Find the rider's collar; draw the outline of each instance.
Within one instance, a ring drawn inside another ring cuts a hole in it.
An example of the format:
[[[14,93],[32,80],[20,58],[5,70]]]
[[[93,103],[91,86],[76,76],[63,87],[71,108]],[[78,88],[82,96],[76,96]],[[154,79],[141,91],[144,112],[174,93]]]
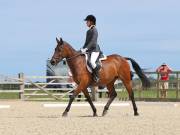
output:
[[[94,25],[92,25],[88,28],[91,29],[96,26]]]

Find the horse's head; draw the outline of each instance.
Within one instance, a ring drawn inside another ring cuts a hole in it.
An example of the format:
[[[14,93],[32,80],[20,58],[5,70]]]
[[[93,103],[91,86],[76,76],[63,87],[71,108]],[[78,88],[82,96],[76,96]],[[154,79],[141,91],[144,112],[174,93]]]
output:
[[[66,57],[66,53],[64,47],[64,42],[61,37],[60,39],[56,38],[57,44],[57,46],[56,47],[53,55],[50,62],[52,65],[55,65],[59,63],[62,59]]]

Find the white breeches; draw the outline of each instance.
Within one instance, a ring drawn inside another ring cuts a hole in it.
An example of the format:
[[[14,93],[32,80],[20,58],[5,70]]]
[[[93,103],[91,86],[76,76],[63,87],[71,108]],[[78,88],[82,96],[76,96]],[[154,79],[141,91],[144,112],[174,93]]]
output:
[[[92,52],[91,55],[90,61],[93,68],[94,70],[96,67],[96,61],[100,53],[98,52]]]

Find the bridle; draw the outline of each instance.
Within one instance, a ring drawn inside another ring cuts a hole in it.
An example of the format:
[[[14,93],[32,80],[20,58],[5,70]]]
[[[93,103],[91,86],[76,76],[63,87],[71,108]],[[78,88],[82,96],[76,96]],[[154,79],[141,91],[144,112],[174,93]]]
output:
[[[81,55],[82,55],[84,54],[80,52],[82,51],[76,51],[79,53],[75,55],[65,59],[67,60],[68,61],[69,61]],[[63,43],[60,45],[63,46],[65,44]],[[61,48],[62,50],[60,51],[63,51],[63,47]]]

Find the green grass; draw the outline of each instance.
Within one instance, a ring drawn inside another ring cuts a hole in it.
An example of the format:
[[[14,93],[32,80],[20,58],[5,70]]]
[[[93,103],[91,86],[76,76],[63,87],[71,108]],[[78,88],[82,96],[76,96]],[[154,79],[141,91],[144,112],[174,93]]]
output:
[[[0,99],[19,99],[19,93],[0,93]]]
[[[146,91],[138,91],[134,92],[140,94],[137,96],[134,96],[138,98],[138,97],[147,98],[157,98],[157,91],[155,90],[150,90]]]
[[[138,90],[134,90],[135,99],[136,98],[140,98],[138,97],[145,98],[149,98],[156,99],[157,97],[157,90],[144,90],[140,91]],[[19,99],[19,93],[0,93],[0,99]],[[130,98],[129,97],[127,92],[126,90],[124,91],[117,92],[118,96],[118,98],[121,100]],[[172,99],[176,99],[176,90],[168,90],[167,94],[167,98]],[[31,98],[52,98],[49,96],[31,96]],[[102,95],[103,98],[108,98],[108,94],[103,92]],[[39,91],[37,92],[39,93],[43,93],[45,92]],[[179,100],[180,98],[180,90],[179,92]],[[30,90],[28,93],[32,93]],[[67,98],[68,98],[68,96],[64,96]],[[84,97],[83,95],[82,97]],[[160,97],[160,94],[159,95]]]
[[[157,90],[144,90],[138,91],[140,90],[135,90],[134,92],[135,98],[140,98],[138,97],[145,98],[157,98]],[[167,98],[170,98],[175,99],[176,97],[176,90],[168,90],[167,93]],[[128,94],[127,91],[120,91],[122,92],[118,92],[118,96],[120,99],[123,98],[128,98]],[[179,93],[179,98],[180,96],[180,91]],[[160,97],[160,94],[159,95]]]

